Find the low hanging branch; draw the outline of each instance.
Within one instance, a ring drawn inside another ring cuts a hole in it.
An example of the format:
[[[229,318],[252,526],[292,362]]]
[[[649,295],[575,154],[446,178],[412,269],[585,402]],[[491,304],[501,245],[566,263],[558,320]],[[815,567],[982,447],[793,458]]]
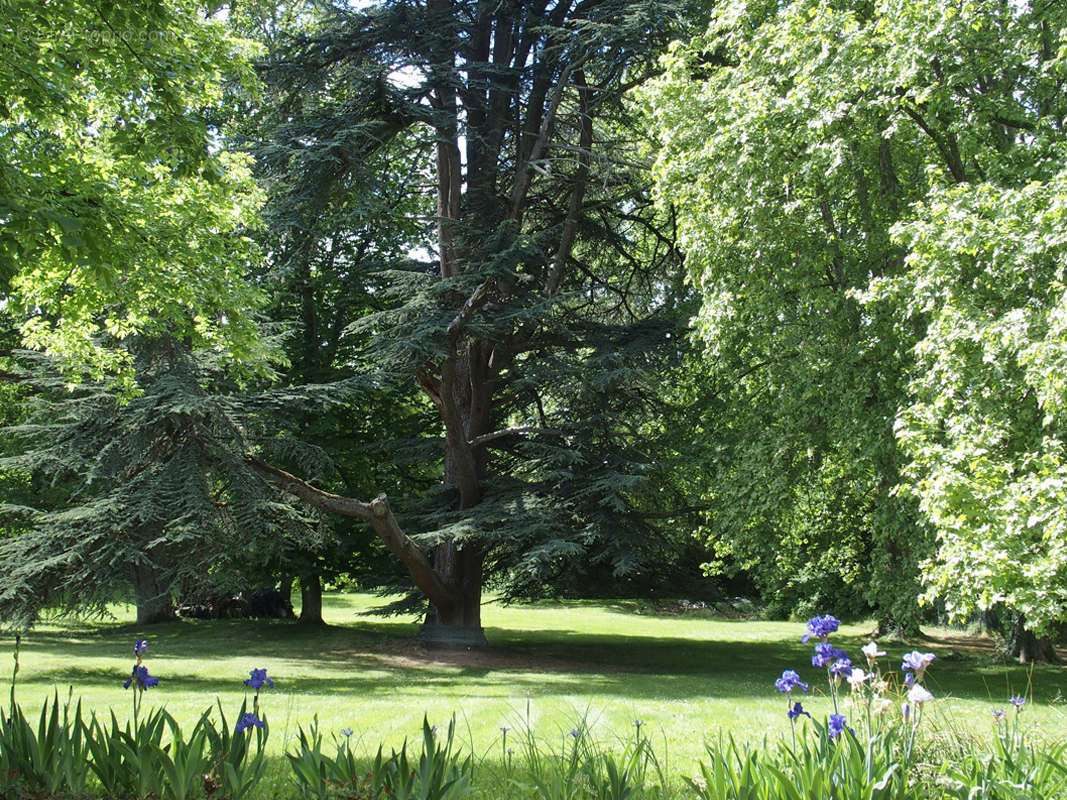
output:
[[[381,494],[369,503],[323,491],[289,473],[249,456],[245,462],[267,482],[317,508],[341,515],[355,517],[367,521],[389,550],[404,564],[416,585],[439,610],[446,611],[456,604],[456,595],[443,581],[419,546],[402,531],[392,513],[385,495]]]

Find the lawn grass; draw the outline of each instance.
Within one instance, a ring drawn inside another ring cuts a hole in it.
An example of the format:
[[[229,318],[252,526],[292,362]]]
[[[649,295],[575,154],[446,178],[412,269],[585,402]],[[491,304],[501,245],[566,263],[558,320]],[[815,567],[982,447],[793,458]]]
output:
[[[104,622],[51,622],[24,636],[17,693],[28,714],[53,692],[72,688],[88,709],[129,714],[130,694],[121,687],[131,668],[133,640],[146,637],[151,644],[145,663],[161,684],[147,693],[146,704],[162,703],[183,722],[190,722],[218,696],[232,719],[246,694],[242,681],[251,669],[265,667],[277,686],[261,695],[261,706],[272,724],[271,749],[277,755],[292,744],[298,724],[306,725],[316,716],[327,735],[350,726],[367,751],[418,737],[423,716],[441,726],[455,713],[461,737],[482,759],[500,758],[503,726],[518,731],[527,721],[545,742],[561,742],[583,717],[594,735],[607,742],[632,736],[638,718],[673,773],[691,775],[705,744],[726,733],[751,742],[788,733],[784,701],[772,685],[783,669],[795,669],[814,686],[825,686],[823,674],[810,666],[811,647],[800,643],[802,624],[709,618],[703,614],[664,615],[642,602],[569,601],[507,607],[488,602],[482,616],[491,648],[485,652],[422,651],[415,642],[416,626],[409,621],[365,614],[382,600],[369,595],[333,593],[324,597],[325,628],[309,628],[290,621],[185,621],[139,629],[129,608],[117,608],[116,619]],[[1004,706],[1012,693],[1033,699],[1025,710],[1027,725],[1040,736],[1062,738],[1067,732],[1067,668],[1051,666],[1024,667],[992,664],[989,643],[945,630],[930,630],[931,640],[889,644],[883,669],[899,672],[901,654],[915,647],[938,654],[925,683],[937,698],[928,717],[984,736],[992,728],[991,708]],[[872,624],[845,624],[833,640],[858,662]],[[804,704],[819,717],[830,712],[826,696],[812,696]],[[0,664],[11,664],[13,641],[0,639]],[[6,690],[10,672],[0,667],[0,690]],[[280,781],[283,766],[271,770]]]

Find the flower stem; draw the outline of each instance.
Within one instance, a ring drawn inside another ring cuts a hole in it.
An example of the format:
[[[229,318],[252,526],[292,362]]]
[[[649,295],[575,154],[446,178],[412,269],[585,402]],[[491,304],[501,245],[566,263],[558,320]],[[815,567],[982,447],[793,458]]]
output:
[[[19,662],[21,642],[21,634],[16,634],[15,639],[15,645],[13,657],[14,661],[14,665],[12,674],[10,694],[11,714],[12,718],[14,717],[16,705],[16,696],[15,691],[17,676],[19,669]]]
[[[828,681],[830,689],[831,697],[835,714],[839,714],[837,686],[835,681],[835,677],[831,669],[827,668]]]

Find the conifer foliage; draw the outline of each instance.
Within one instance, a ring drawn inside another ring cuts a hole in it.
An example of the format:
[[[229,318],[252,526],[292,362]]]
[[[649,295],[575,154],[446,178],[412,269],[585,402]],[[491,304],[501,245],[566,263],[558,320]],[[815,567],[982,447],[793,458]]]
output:
[[[243,454],[250,445],[244,426],[237,420],[241,403],[223,392],[208,392],[208,382],[220,374],[203,353],[194,353],[178,341],[168,339],[132,341],[132,358],[140,395],[127,399],[99,383],[85,382],[71,391],[47,360],[34,357],[35,412],[27,422],[5,431],[22,442],[21,453],[3,460],[3,467],[28,473],[39,483],[59,489],[50,509],[4,507],[5,515],[21,514],[27,522],[23,533],[0,541],[0,568],[6,576],[0,587],[0,615],[10,624],[30,624],[45,606],[81,612],[104,611],[106,603],[134,594],[139,624],[173,618],[172,595],[181,584],[199,586],[210,573],[224,583],[228,572],[244,570],[252,552],[267,553],[294,539],[304,541],[311,530],[306,521],[275,497],[245,465]]]
[[[646,175],[637,155],[640,132],[626,112],[624,95],[651,73],[678,10],[668,2],[621,2],[617,0],[466,2],[429,0],[425,3],[385,2],[357,11],[341,5],[322,27],[298,38],[263,71],[269,84],[288,90],[273,114],[279,130],[264,162],[275,186],[289,186],[289,208],[313,217],[333,201],[357,210],[362,200],[352,185],[389,162],[406,161],[412,198],[431,198],[431,263],[419,263],[418,254],[369,267],[357,279],[375,283],[381,310],[363,315],[347,332],[365,340],[356,368],[416,385],[438,413],[437,428],[425,434],[442,437],[442,490],[423,515],[410,517],[417,541],[404,534],[384,495],[369,503],[331,495],[253,458],[262,476],[321,508],[367,519],[432,604],[424,634],[480,642],[480,600],[485,579],[501,578],[505,591],[536,594],[568,565],[601,563],[618,574],[636,570],[647,553],[652,529],[633,511],[645,503],[654,459],[639,443],[641,426],[654,417],[660,368],[678,356],[678,297],[663,280],[663,268],[676,254],[648,199]],[[412,222],[418,202],[383,210],[378,222],[384,236]]]

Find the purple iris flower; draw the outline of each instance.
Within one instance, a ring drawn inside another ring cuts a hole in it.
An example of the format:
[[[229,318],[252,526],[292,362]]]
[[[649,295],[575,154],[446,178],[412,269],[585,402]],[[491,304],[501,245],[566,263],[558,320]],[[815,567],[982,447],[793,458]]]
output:
[[[269,688],[274,688],[274,682],[266,676],[267,670],[265,669],[253,669],[250,673],[250,678],[245,680],[244,684],[251,687],[258,692],[265,683]]]
[[[800,688],[807,693],[809,686],[801,681],[798,674],[792,670],[785,670],[780,678],[775,681],[775,685],[778,691],[785,693],[789,693],[795,688]]]
[[[849,658],[841,654],[831,666],[829,671],[836,676],[847,677],[851,674],[852,668],[852,664]]]
[[[915,676],[912,672],[905,673],[905,685],[910,689],[915,683]]]
[[[142,691],[158,685],[159,679],[149,675],[147,667],[140,665],[135,665],[132,670],[130,678],[123,684],[124,688],[128,688],[135,683]]]
[[[815,645],[815,653],[812,658],[812,665],[817,668],[821,668],[826,666],[836,659],[843,659],[847,657],[844,651],[837,649],[827,642],[821,642]]]
[[[805,715],[811,717],[810,713],[803,709],[801,702],[798,701],[793,704],[791,708],[787,711],[787,716],[791,721],[802,715]]]
[[[916,679],[921,681],[925,670],[936,657],[933,653],[921,653],[918,651],[913,651],[904,656],[901,668],[904,671],[914,671],[916,674]]]
[[[1025,705],[1026,701],[1024,697],[1017,695],[1015,695],[1009,698],[1009,702],[1019,710]]]
[[[253,727],[265,728],[265,723],[254,714],[249,712],[243,715],[237,724],[235,732],[238,734],[249,728]]]
[[[148,648],[148,644],[147,640],[136,640],[133,650],[135,656],[143,656],[147,652]]]
[[[807,641],[813,637],[817,637],[823,639],[833,632],[837,631],[840,624],[839,620],[831,615],[813,617],[807,621],[808,632],[802,636],[802,643],[807,643]]]
[[[843,731],[846,727],[847,720],[845,716],[840,714],[831,714],[829,718],[828,730],[830,738],[837,738]]]

